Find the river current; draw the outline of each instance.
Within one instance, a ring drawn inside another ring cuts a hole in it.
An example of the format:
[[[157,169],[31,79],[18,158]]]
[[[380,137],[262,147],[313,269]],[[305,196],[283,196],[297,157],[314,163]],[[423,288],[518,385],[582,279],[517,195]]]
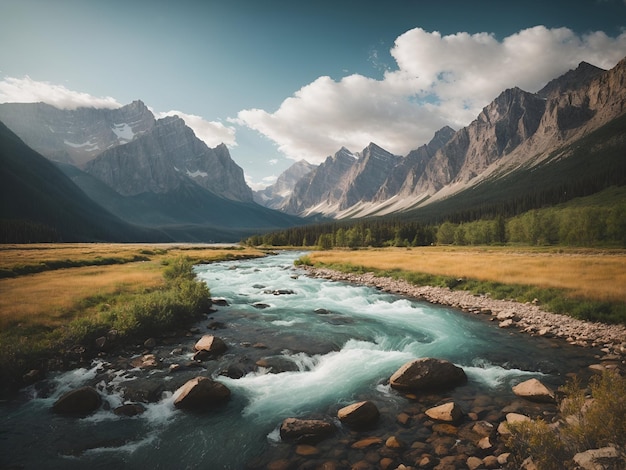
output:
[[[200,331],[175,343],[161,341],[155,352],[163,366],[149,371],[113,369],[107,357],[96,360],[91,367],[52,375],[45,384],[25,388],[20,399],[0,404],[0,468],[72,469],[77,468],[177,468],[240,469],[290,455],[291,447],[280,440],[278,429],[285,417],[334,419],[338,409],[355,401],[372,400],[382,412],[378,434],[396,433],[394,417],[406,406],[407,398],[391,389],[386,380],[404,363],[418,357],[435,357],[449,360],[464,368],[469,382],[451,394],[467,404],[477,396],[495,397],[503,403],[514,399],[510,386],[534,376],[555,388],[565,381],[565,373],[576,372],[590,362],[590,351],[497,328],[496,324],[456,310],[381,292],[376,289],[308,277],[292,263],[302,253],[286,252],[259,259],[196,266],[197,277],[207,283],[214,298],[221,297],[228,303],[198,325]],[[233,394],[225,407],[203,413],[184,412],[173,408],[173,391],[188,379],[200,375],[210,376],[226,385]],[[67,390],[88,384],[94,385],[102,392],[105,405],[92,416],[77,418],[56,415],[51,412],[52,403]],[[124,384],[137,379],[159,381],[165,385],[159,399],[145,405],[146,412],[134,417],[119,417],[110,410],[127,401],[123,394]],[[168,366],[192,360],[193,345],[202,334],[214,334],[222,338],[230,348],[220,359],[204,362],[201,367],[172,372]],[[207,331],[207,323],[218,329]],[[339,445],[332,440],[326,448]]]

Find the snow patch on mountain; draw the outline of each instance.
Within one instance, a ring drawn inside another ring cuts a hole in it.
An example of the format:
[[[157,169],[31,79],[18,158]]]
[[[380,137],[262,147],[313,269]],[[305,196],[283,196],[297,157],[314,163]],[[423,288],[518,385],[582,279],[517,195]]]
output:
[[[135,134],[131,126],[127,123],[119,123],[121,124],[113,123],[112,130],[115,134],[120,142],[122,141],[131,142],[135,136]]]

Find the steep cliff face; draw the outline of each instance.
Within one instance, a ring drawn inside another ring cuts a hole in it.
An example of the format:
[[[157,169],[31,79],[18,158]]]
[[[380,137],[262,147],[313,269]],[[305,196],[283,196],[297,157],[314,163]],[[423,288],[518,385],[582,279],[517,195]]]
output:
[[[343,195],[342,181],[355,163],[357,156],[344,147],[328,158],[313,171],[304,177],[296,184],[292,193],[282,208],[285,212],[298,215],[313,212],[315,207],[321,204],[328,205],[335,204]]]
[[[172,116],[157,121],[151,130],[124,145],[117,146],[103,152],[85,166],[85,171],[102,181],[120,194],[126,196],[132,196],[144,193],[161,194],[180,189],[182,182],[190,179],[200,186],[215,194],[229,199],[248,202],[252,201],[252,192],[245,182],[242,169],[233,162],[225,145],[221,145],[212,149],[206,146],[180,118]]]
[[[81,167],[107,149],[129,142],[151,129],[155,123],[155,118],[142,101],[135,101],[131,104],[115,109],[80,108],[73,110],[64,110],[42,103],[12,103],[0,104],[0,119],[29,146],[49,159],[72,164]]]
[[[342,195],[337,202],[339,210],[344,210],[362,201],[371,201],[384,183],[392,171],[403,158],[392,154],[371,142],[358,156],[357,160],[351,167],[341,182]]]
[[[450,141],[456,132],[448,126],[445,127],[436,132],[434,137],[429,143],[409,152],[405,158],[399,160],[397,165],[393,168],[386,179],[377,192],[373,199],[374,202],[381,202],[400,194],[403,187],[407,188],[408,193],[412,193],[412,188],[416,187],[417,183],[424,173],[429,162],[433,158],[437,151]]]
[[[287,169],[279,176],[274,184],[269,186],[262,190],[253,192],[254,199],[257,203],[272,209],[280,209],[286,200],[292,193],[297,182],[313,171],[317,167],[304,160],[300,160]]]

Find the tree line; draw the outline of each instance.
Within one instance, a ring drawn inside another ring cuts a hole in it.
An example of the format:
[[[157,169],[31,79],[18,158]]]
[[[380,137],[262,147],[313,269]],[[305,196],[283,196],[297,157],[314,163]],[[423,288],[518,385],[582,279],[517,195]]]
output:
[[[313,247],[324,249],[396,246],[401,247],[426,246],[434,244],[447,245],[499,245],[506,244],[592,246],[601,244],[626,246],[626,201],[607,207],[592,206],[534,209],[506,219],[503,215],[464,222],[456,222],[449,220],[439,224],[424,224],[414,221],[405,222],[400,220],[368,219],[355,222],[336,222],[291,228],[283,231],[251,236],[244,242],[249,245]]]

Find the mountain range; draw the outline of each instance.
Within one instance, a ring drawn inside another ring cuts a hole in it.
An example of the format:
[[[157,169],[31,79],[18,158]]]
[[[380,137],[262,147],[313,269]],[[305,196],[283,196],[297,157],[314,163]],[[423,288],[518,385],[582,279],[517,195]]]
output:
[[[148,227],[173,240],[236,241],[247,234],[292,226],[303,222],[300,218],[266,208],[254,202],[252,192],[245,182],[243,171],[231,158],[227,147],[222,144],[210,149],[180,118],[173,116],[157,119],[140,100],[114,110],[87,108],[63,110],[41,103],[20,103],[0,104],[0,119],[31,148],[51,161],[88,197],[108,212],[127,223]]]
[[[440,201],[453,199],[488,182],[510,178],[518,172],[527,172],[555,158],[554,153],[562,150],[557,159],[563,159],[572,154],[571,146],[584,137],[624,115],[626,111],[626,58],[608,71],[583,62],[575,69],[553,80],[537,93],[530,93],[518,88],[507,89],[483,110],[472,123],[456,132],[448,126],[439,130],[430,142],[402,157],[393,155],[371,142],[363,151],[354,153],[344,147],[294,183],[290,193],[282,186],[279,201],[270,188],[265,189],[267,200],[272,200],[273,207],[295,215],[306,216],[317,214],[335,218],[353,218],[376,215],[399,214],[414,211]],[[618,125],[613,143],[622,146],[625,130]]]
[[[225,144],[210,149],[177,115],[158,119],[140,100],[116,109],[81,108],[65,111],[43,103],[0,103],[3,169],[2,175],[3,199],[0,219],[18,232],[19,221],[33,223],[64,240],[143,240],[236,241],[249,234],[301,225],[321,218],[354,218],[391,215],[403,218],[438,217],[495,205],[506,206],[534,198],[539,205],[545,193],[558,194],[563,198],[572,197],[581,191],[595,191],[612,184],[626,184],[626,58],[607,71],[584,62],[533,94],[517,88],[506,89],[481,111],[474,121],[458,131],[446,126],[435,133],[431,141],[401,157],[371,143],[358,153],[343,147],[316,166],[300,160],[282,174],[272,186],[254,193],[245,182],[243,170],[233,161]]]

